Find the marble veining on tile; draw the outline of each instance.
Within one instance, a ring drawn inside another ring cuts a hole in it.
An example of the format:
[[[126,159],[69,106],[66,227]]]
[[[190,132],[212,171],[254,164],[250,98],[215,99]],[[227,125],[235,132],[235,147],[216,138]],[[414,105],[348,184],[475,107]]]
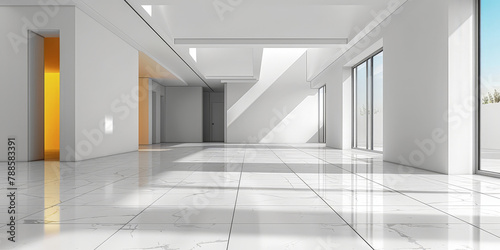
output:
[[[0,249],[219,249],[223,250],[268,249],[435,249],[498,249],[500,241],[500,179],[475,175],[447,176],[382,161],[382,154],[353,150],[337,150],[328,148],[323,144],[299,144],[287,145],[199,143],[141,145],[141,151],[73,163],[48,161],[18,163],[17,183],[18,189],[16,218],[17,242],[7,242],[7,209],[0,210],[1,230]],[[6,171],[1,171],[0,184],[6,186]],[[8,206],[8,200],[2,197],[0,204],[4,208]]]

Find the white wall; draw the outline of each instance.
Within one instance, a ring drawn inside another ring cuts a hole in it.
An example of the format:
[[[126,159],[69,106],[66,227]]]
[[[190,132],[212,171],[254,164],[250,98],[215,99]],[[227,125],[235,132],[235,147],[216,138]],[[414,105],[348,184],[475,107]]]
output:
[[[448,5],[447,1],[433,1],[430,9],[428,1],[415,1],[406,3],[406,9],[391,22],[384,37],[384,160],[393,162],[404,163],[443,173],[448,172],[448,146],[446,142],[439,139],[439,143],[433,142],[433,134],[441,132],[445,137],[448,133],[447,122],[443,117],[447,112],[448,106],[447,50],[448,36],[447,17]],[[427,147],[429,152],[422,152],[421,147]],[[422,15],[423,11],[427,15]]]
[[[326,142],[328,147],[340,149],[347,149],[351,148],[351,132],[352,128],[351,121],[351,81],[352,83],[351,75],[351,71],[350,67],[333,67],[332,70],[326,72],[325,77],[321,80],[326,86],[326,125],[326,135],[327,137]]]
[[[203,142],[203,102],[202,104],[203,95],[201,87],[166,87],[166,142]]]
[[[76,136],[76,160],[81,160],[138,150],[138,51],[133,48],[80,10],[76,9],[76,69],[75,90],[76,96],[75,100],[76,106],[75,112],[76,116],[75,124]],[[106,132],[103,123],[106,117],[112,120],[111,132]]]
[[[256,84],[233,83],[227,83],[225,88],[226,110],[226,143],[295,143],[318,142],[318,89],[311,89],[306,79],[306,59],[305,50],[297,49],[264,49],[260,79]]]
[[[61,120],[60,128],[61,132],[60,143],[61,148],[74,144],[75,136],[74,128],[75,116],[74,102],[75,96],[74,84],[75,80],[75,55],[74,51],[75,43],[75,20],[74,16],[75,8],[71,7],[52,7],[48,8],[43,6],[25,7],[9,7],[1,6],[0,11],[0,44],[2,50],[0,58],[0,75],[2,76],[0,96],[0,114],[2,118],[0,125],[0,152],[7,152],[6,143],[8,137],[13,136],[17,138],[17,161],[27,161],[28,129],[28,74],[27,29],[36,31],[43,30],[60,30],[60,74],[61,110],[60,114]],[[6,161],[6,154],[0,154],[0,161]],[[61,160],[66,156],[61,152]],[[34,17],[41,18],[34,21]]]
[[[0,39],[0,47],[4,48],[0,60],[0,71],[2,76],[6,77],[2,83],[1,101],[0,112],[5,117],[10,117],[11,122],[1,122],[0,135],[5,139],[10,135],[18,138],[18,160],[27,160],[27,78],[27,43],[23,38],[27,33],[26,28],[36,31],[58,30],[60,34],[61,63],[60,108],[60,161],[70,161],[88,159],[101,156],[137,150],[137,101],[132,98],[137,95],[138,63],[137,51],[75,7],[31,6],[29,7],[0,7],[1,37],[10,38],[15,42],[11,43],[8,39]],[[104,120],[106,116],[113,121],[112,134],[105,134]],[[5,144],[1,144],[0,148],[5,150]],[[1,155],[0,160],[5,160],[5,156]]]
[[[361,40],[325,69],[315,69],[310,72],[323,72],[315,76],[311,76],[313,86],[327,85],[327,145],[336,148],[350,148],[351,126],[350,122],[351,116],[351,70],[352,66],[382,46],[384,50],[384,160],[450,174],[471,174],[474,168],[472,161],[473,143],[473,110],[463,102],[473,96],[473,79],[472,28],[471,24],[473,0],[447,1],[420,0],[407,2],[395,13],[373,29]],[[317,58],[311,58],[310,68],[324,61]],[[457,107],[464,109],[459,111],[465,116],[457,116]],[[322,56],[317,50],[309,56]]]
[[[448,157],[449,161],[449,172],[455,174],[471,173],[471,165],[474,165],[475,145],[475,134],[470,132],[475,129],[475,65],[475,54],[474,1],[472,0],[454,0],[449,3],[448,26],[448,112],[447,116],[448,121],[449,137],[448,143],[449,147]]]
[[[327,146],[337,148],[343,148],[342,143],[342,126],[343,128],[342,119],[343,97],[342,99],[343,91],[342,84],[328,84],[328,82],[323,82],[327,85],[326,88],[326,140]],[[337,69],[329,73],[329,77],[332,82],[342,82],[342,68],[335,68]]]

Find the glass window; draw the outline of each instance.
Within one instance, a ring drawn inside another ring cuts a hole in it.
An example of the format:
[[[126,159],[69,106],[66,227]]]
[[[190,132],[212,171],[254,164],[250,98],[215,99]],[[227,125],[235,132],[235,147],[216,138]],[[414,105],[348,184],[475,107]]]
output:
[[[354,138],[353,148],[383,151],[383,53],[380,52],[354,68],[354,106],[353,110],[354,122],[353,126]]]
[[[367,114],[368,110],[367,103],[367,63],[365,62],[356,67],[356,148],[367,148]]]
[[[480,15],[480,97],[480,147],[479,151],[480,155],[479,169],[484,171],[500,173],[500,76],[500,27],[500,16],[497,14],[500,13],[500,1],[496,0],[480,0]]]

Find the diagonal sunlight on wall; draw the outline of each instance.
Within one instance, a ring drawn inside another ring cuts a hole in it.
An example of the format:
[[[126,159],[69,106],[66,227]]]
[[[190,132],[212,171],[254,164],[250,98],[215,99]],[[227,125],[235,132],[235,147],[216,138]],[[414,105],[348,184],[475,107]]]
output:
[[[317,139],[312,137],[317,136],[318,126],[312,126],[309,124],[298,121],[303,119],[310,120],[318,120],[318,93],[314,95],[308,96],[283,119],[275,126],[272,129],[267,135],[260,139],[260,143],[293,143],[299,141],[304,143],[308,142],[312,139]]]
[[[307,49],[299,48],[264,48],[263,53],[260,80],[233,105],[227,110],[227,126],[229,126],[249,107],[291,66],[305,53]]]

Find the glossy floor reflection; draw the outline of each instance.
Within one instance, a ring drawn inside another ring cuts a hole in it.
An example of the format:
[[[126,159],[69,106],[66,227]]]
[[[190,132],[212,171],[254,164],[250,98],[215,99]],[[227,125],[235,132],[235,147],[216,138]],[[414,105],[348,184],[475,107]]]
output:
[[[186,144],[162,144],[148,147],[141,147],[141,151],[74,163],[44,162],[18,163],[17,185],[16,243],[7,242],[7,209],[0,210],[2,236],[0,242],[0,249],[232,249],[239,250],[252,249],[440,249],[497,249],[500,244],[500,179],[476,175],[462,176],[446,176],[382,161],[381,154],[359,151],[327,149],[323,144],[278,145]],[[7,191],[5,187],[0,204],[4,209],[8,206]],[[0,171],[0,184],[7,188],[6,171]],[[6,163],[0,163],[2,169],[6,169]]]

